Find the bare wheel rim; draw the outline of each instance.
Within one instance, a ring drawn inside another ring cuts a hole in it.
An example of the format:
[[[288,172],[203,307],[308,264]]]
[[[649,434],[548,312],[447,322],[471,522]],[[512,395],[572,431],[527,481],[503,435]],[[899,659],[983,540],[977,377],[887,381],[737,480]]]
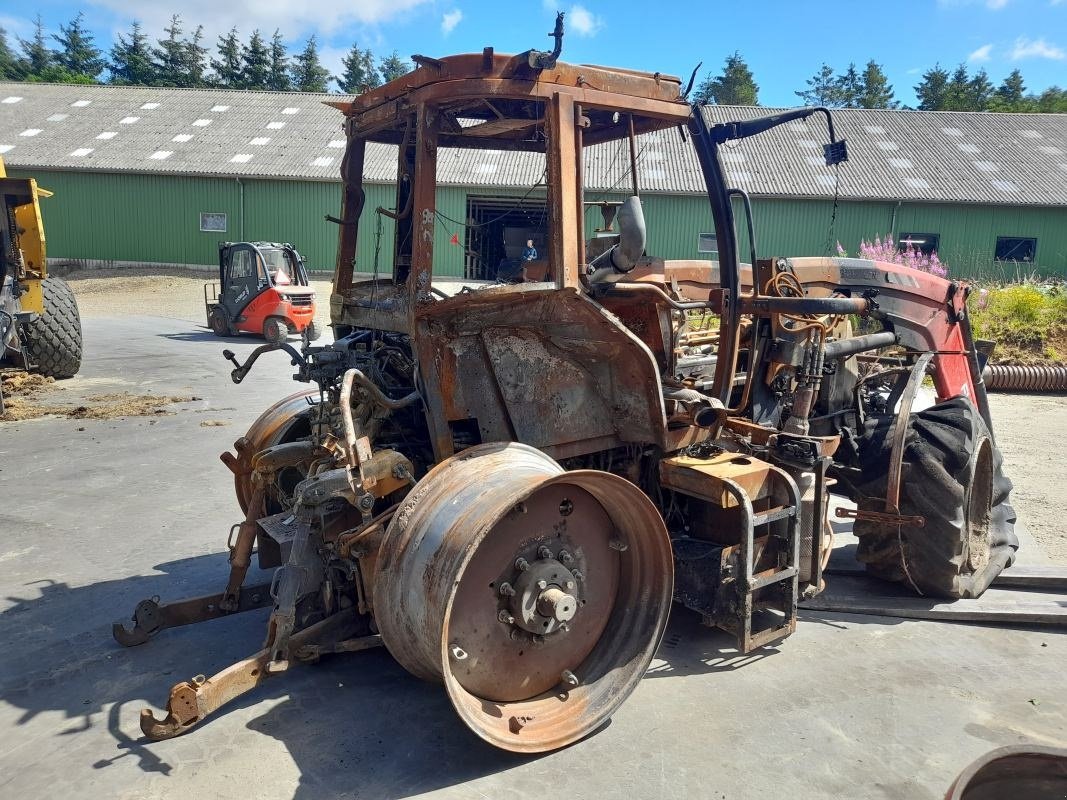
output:
[[[473,447],[434,468],[409,495],[395,515],[381,547],[374,588],[375,617],[387,647],[404,667],[421,678],[443,680],[461,720],[480,737],[499,747],[517,752],[540,752],[563,746],[595,730],[639,683],[662,635],[670,604],[673,574],[669,539],[657,508],[633,485],[618,476],[591,470],[565,473],[550,458],[522,444]]]

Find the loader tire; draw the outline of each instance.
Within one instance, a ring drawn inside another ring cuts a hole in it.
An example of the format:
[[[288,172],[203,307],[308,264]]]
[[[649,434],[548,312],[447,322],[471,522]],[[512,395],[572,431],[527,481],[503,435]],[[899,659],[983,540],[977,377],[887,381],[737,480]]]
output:
[[[277,317],[270,317],[264,322],[263,331],[263,336],[269,343],[276,344],[280,344],[287,341],[289,332],[288,327],[284,320]]]
[[[26,348],[36,371],[43,375],[59,379],[73,377],[79,370],[82,357],[82,333],[79,314],[74,294],[66,282],[56,277],[47,277],[42,282],[44,313],[24,328]]]
[[[1019,542],[1013,530],[1017,515],[1008,500],[1013,484],[1002,472],[1002,457],[975,405],[961,396],[911,415],[905,442],[899,505],[901,515],[924,517],[924,526],[890,525],[857,519],[854,530],[859,541],[856,558],[865,564],[868,572],[880,578],[901,582],[924,595],[952,598],[978,598],[1002,570],[1013,563]],[[862,492],[869,498],[885,498],[893,419],[886,416],[870,423],[861,444],[860,461],[865,479]],[[876,502],[860,502],[861,509],[883,510]]]

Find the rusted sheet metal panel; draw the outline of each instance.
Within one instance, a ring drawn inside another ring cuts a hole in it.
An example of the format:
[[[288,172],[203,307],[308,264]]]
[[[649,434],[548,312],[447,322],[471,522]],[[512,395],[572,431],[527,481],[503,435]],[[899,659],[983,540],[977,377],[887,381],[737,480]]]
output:
[[[622,442],[662,443],[666,421],[658,366],[647,346],[596,303],[575,291],[516,286],[482,290],[420,308],[416,343],[426,385],[439,386],[442,419],[434,419],[430,428],[441,433],[440,448],[451,446],[443,440],[449,422],[476,419],[483,442],[512,436],[541,449],[579,444],[568,455],[602,448],[604,436],[613,436]],[[587,441],[591,450],[580,448]]]

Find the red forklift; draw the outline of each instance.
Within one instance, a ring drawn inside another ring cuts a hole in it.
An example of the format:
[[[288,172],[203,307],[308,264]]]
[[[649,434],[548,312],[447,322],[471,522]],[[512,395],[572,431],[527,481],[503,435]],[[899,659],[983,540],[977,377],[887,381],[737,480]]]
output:
[[[291,333],[302,334],[306,331],[310,340],[316,340],[319,334],[315,322],[315,291],[310,287],[304,260],[291,244],[264,242],[220,242],[219,247],[219,282],[205,283],[204,290],[207,324],[218,337],[231,336],[242,332],[260,334],[271,343],[283,343]]]

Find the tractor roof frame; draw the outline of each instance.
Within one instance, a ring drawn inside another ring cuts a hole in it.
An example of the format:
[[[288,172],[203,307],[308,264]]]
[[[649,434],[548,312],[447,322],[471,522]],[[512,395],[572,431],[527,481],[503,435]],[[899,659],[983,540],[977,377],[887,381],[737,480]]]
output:
[[[434,230],[436,223],[436,168],[438,147],[532,151],[546,154],[547,202],[550,234],[547,256],[556,287],[579,287],[584,256],[582,150],[587,145],[627,138],[639,133],[686,125],[692,109],[681,95],[681,80],[669,75],[556,63],[545,69],[532,66],[530,54],[498,55],[489,47],[484,52],[437,59],[415,56],[416,70],[350,101],[329,103],[344,112],[347,146],[341,169],[343,196],[332,305],[335,311],[358,306],[363,325],[411,331],[418,305],[431,300]],[[365,200],[362,184],[367,141],[399,145],[396,212],[381,211],[397,221],[391,288],[376,281],[372,298],[355,299],[352,291],[358,227]]]

